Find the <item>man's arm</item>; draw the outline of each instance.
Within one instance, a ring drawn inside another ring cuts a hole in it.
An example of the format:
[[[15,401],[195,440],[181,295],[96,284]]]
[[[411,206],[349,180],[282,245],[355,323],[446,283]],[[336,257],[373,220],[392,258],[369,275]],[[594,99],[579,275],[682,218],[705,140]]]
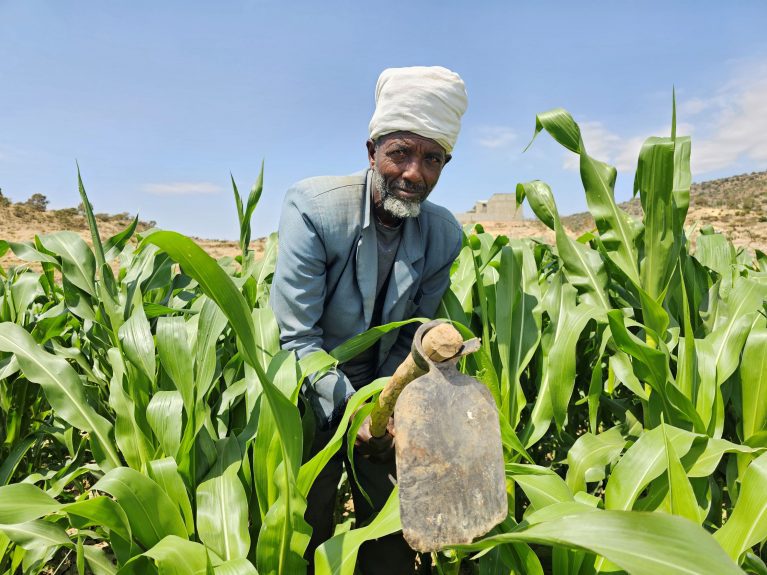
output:
[[[270,302],[280,329],[280,338],[283,349],[294,351],[300,359],[313,352],[323,349],[323,331],[318,325],[324,309],[326,292],[326,252],[317,210],[313,210],[307,197],[295,188],[288,191],[282,209],[279,227],[278,259],[270,298]],[[321,428],[327,428],[335,423],[349,396],[355,391],[348,379],[340,370],[334,369],[307,385],[305,395],[313,410]]]

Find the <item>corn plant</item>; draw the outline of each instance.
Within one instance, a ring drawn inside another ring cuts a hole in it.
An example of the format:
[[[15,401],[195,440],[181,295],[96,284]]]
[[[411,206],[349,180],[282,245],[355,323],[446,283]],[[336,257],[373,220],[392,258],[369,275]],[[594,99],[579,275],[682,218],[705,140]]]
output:
[[[765,573],[762,544],[767,538],[767,391],[762,366],[767,355],[765,258],[737,252],[726,238],[705,228],[690,242],[685,224],[690,182],[690,139],[675,135],[647,140],[640,154],[635,182],[645,215],[639,222],[614,203],[615,169],[588,155],[577,124],[563,109],[538,115],[535,134],[545,131],[579,158],[581,178],[596,230],[576,239],[565,233],[550,188],[539,180],[518,185],[517,194],[555,234],[555,244],[490,236],[478,226],[468,230],[440,311],[468,337],[481,336],[481,350],[463,360],[461,368],[487,385],[499,408],[509,496],[509,516],[481,540],[434,554],[436,571],[455,574],[462,566],[483,574],[702,573]],[[308,491],[324,464],[352,437],[386,380],[375,381],[352,396],[338,430],[325,449],[309,459],[313,422],[299,395],[305,378],[351,358],[401,323],[373,328],[335,349],[300,360],[279,348],[278,329],[267,303],[279,243],[273,233],[258,260],[250,248],[250,220],[262,192],[261,175],[245,203],[232,180],[240,230],[240,256],[214,261],[191,240],[176,233],[152,229],[136,237],[134,224],[103,243],[79,173],[78,182],[91,232],[92,248],[74,233],[60,232],[22,243],[0,242],[0,255],[9,250],[41,271],[18,267],[0,272],[0,456],[0,573],[39,573],[70,560],[80,573],[302,573],[310,529],[303,519]],[[371,524],[339,532],[316,550],[317,573],[353,574],[359,545],[400,529],[397,489]]]

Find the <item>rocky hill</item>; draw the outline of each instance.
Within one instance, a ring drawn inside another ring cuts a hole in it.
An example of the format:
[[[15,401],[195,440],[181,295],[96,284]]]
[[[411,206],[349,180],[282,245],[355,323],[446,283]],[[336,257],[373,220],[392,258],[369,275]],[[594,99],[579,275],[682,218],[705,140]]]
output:
[[[66,230],[75,231],[90,244],[91,238],[87,222],[81,208],[68,208],[56,210],[48,210],[46,197],[37,193],[25,202],[13,203],[0,193],[0,240],[15,242],[31,242],[35,236]],[[100,234],[104,240],[122,231],[131,224],[134,217],[127,213],[115,214],[95,213]],[[239,254],[239,246],[237,242],[194,237],[195,241],[199,244],[211,255],[216,258],[228,255],[233,256]],[[25,263],[17,259],[10,251],[0,258],[0,266],[6,267]],[[139,221],[135,232],[139,233],[156,225],[154,221]],[[253,242],[253,250],[260,251],[264,242],[259,238]]]
[[[690,207],[687,220],[688,226],[699,228],[704,225],[711,225],[728,236],[736,246],[767,251],[767,172],[756,172],[726,178],[701,182],[692,184]],[[79,208],[48,210],[46,197],[37,194],[25,202],[12,203],[0,193],[0,239],[14,242],[29,241],[37,235],[63,230],[71,230],[80,234],[87,241],[91,241],[87,223]],[[554,241],[553,233],[537,220],[527,219],[522,221],[500,222],[481,222],[485,230],[495,234],[503,233],[513,237],[538,237],[549,242]],[[114,235],[130,224],[132,217],[127,213],[113,215],[96,213],[100,232],[105,239]],[[233,256],[239,253],[238,243],[229,241],[194,238],[212,257]],[[585,212],[562,217],[563,225],[573,234],[578,235],[593,228],[594,224],[590,214]],[[641,206],[638,198],[619,205],[635,217],[641,217]],[[0,264],[4,267],[20,263],[10,252],[0,259]],[[155,222],[141,222],[136,227],[139,232],[155,225]],[[258,253],[263,245],[263,239],[253,241],[253,247]]]
[[[688,228],[700,229],[701,226],[710,225],[727,235],[736,246],[767,252],[767,172],[756,172],[692,184],[690,204],[687,219]],[[505,233],[514,237],[536,236],[551,242],[555,236],[551,231],[536,220],[526,220],[525,222],[505,224],[490,222],[485,223],[485,229],[494,233]],[[577,236],[594,228],[594,221],[589,212],[583,212],[562,217],[563,226]],[[642,218],[642,208],[638,197],[630,201],[618,205],[636,218]]]

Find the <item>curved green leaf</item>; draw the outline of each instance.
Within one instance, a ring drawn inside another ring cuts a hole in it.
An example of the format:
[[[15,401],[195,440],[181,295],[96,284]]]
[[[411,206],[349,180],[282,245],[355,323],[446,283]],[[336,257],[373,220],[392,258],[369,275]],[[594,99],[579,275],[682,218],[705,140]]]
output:
[[[86,400],[82,382],[74,370],[63,358],[50,354],[40,347],[24,329],[12,323],[1,323],[0,328],[0,351],[9,352],[15,355],[26,378],[42,387],[50,404],[60,417],[75,427],[91,433],[94,452],[102,468],[109,469],[119,466],[121,462],[111,439],[112,425],[89,405]]]
[[[177,507],[159,485],[146,476],[130,468],[121,467],[110,471],[95,484],[93,489],[106,492],[113,496],[124,510],[135,538],[147,550],[169,535],[174,535],[186,540],[186,528]]]

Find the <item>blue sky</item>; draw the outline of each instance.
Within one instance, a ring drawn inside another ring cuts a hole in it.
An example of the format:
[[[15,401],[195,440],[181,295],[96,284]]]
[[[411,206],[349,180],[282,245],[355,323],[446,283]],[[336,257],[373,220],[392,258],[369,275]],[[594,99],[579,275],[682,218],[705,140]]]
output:
[[[454,155],[431,199],[459,212],[497,192],[512,192],[518,182],[541,178],[552,186],[562,214],[586,209],[573,156],[543,136],[523,155],[538,113],[557,106],[567,108],[581,125],[588,153],[619,167],[617,199],[629,198],[638,149],[645,137],[669,133],[672,85],[677,91],[679,132],[692,134],[694,181],[767,169],[767,1],[748,1],[461,2],[455,1],[317,2],[240,1],[218,2],[76,1],[0,0],[0,189],[16,202],[38,192],[47,195],[53,208],[77,206],[76,159],[96,211],[137,213],[162,227],[201,237],[235,239],[238,231],[229,173],[246,193],[265,160],[265,191],[253,222],[255,236],[276,230],[282,196],[291,183],[313,175],[350,173],[366,167],[365,143],[378,73],[390,66],[443,65],[463,75],[469,95],[469,106]]]

